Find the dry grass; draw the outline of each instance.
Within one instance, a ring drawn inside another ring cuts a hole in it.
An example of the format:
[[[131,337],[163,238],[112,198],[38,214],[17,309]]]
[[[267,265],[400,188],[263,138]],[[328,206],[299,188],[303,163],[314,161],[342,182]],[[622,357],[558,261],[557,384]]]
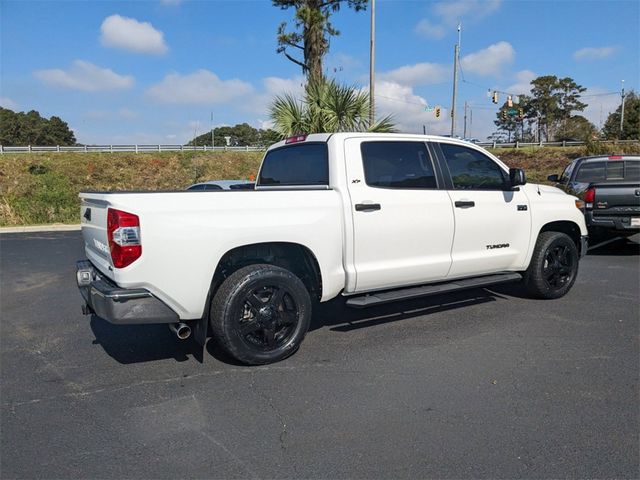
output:
[[[224,178],[247,179],[256,174],[262,156],[261,152],[194,152],[176,153],[169,152],[151,154],[65,153],[4,155],[0,157],[0,226],[52,223],[77,223],[79,208],[78,193],[82,190],[162,190],[183,189],[187,186],[198,181]]]

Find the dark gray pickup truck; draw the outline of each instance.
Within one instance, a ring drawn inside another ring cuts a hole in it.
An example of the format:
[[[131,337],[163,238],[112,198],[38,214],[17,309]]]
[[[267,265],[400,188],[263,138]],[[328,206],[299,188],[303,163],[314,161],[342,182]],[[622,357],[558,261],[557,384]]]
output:
[[[640,231],[640,156],[632,155],[619,155],[617,156],[599,156],[578,158],[571,162],[560,176],[556,175],[549,175],[548,180],[556,183],[557,187],[572,195],[576,196],[582,200],[586,223],[592,237],[609,234],[622,235],[631,235]]]

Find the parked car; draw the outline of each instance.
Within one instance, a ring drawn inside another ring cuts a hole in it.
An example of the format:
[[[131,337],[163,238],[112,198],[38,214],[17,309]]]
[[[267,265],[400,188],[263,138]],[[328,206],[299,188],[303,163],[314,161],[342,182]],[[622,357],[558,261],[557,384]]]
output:
[[[640,156],[632,155],[613,155],[585,157],[576,159],[567,166],[561,175],[549,175],[548,180],[556,183],[557,187],[572,195],[576,195],[583,201],[582,206],[590,236],[598,236],[610,234],[629,236],[640,231]]]
[[[85,302],[84,311],[117,324],[167,323],[180,338],[187,338],[193,329],[196,340],[203,345],[209,332],[232,357],[245,364],[263,364],[279,361],[296,351],[309,328],[313,301],[325,302],[342,294],[348,307],[363,308],[395,301],[520,280],[529,295],[550,300],[567,294],[577,278],[579,258],[587,252],[587,233],[584,216],[576,206],[577,199],[553,187],[526,183],[524,171],[509,168],[481,147],[456,139],[403,134],[339,133],[296,136],[271,146],[264,156],[254,191],[214,194],[202,192],[80,193],[82,230],[87,258],[77,264],[78,285]]]
[[[240,180],[215,180],[193,184],[186,189],[190,191],[200,191],[223,190],[252,189],[255,184],[251,181],[238,179]]]

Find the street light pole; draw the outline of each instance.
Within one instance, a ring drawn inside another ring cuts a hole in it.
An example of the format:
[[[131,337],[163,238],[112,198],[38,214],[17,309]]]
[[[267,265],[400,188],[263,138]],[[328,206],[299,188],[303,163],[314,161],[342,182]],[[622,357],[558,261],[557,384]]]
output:
[[[625,104],[624,80],[622,80],[622,85],[621,96],[622,100],[621,105],[620,128],[620,139],[622,139],[623,133],[624,112]]]
[[[458,42],[455,46],[454,51],[453,88],[452,102],[451,113],[451,137],[453,137],[455,133],[456,109],[457,85],[457,71],[458,63],[459,51],[461,40],[461,24],[458,24]]]
[[[369,127],[373,126],[375,121],[375,0],[371,0],[371,9],[370,32],[370,85],[369,90],[370,100]]]

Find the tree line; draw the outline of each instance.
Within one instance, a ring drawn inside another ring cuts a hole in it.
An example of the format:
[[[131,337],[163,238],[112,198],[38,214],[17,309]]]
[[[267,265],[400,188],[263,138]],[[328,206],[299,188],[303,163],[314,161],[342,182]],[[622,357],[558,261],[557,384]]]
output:
[[[9,109],[0,107],[0,144],[8,146],[35,145],[44,146],[67,145],[76,145],[76,139],[74,133],[69,127],[67,123],[57,116],[53,116],[48,119],[40,115],[38,111],[32,110],[28,112],[15,112]]]
[[[271,129],[257,129],[246,123],[241,123],[234,126],[227,126],[217,127],[213,129],[213,135],[210,131],[195,137],[186,144],[190,146],[213,146],[252,146],[266,147],[280,140],[281,137],[279,133]]]
[[[545,75],[531,81],[531,94],[508,98],[500,107],[494,122],[498,130],[489,138],[499,141],[521,141],[525,142],[540,141],[561,141],[565,140],[590,141],[600,139],[640,139],[640,99],[634,91],[626,94],[623,126],[620,130],[621,105],[609,115],[601,130],[579,113],[584,111],[587,106],[581,99],[586,89],[570,77],[560,78],[554,75]]]

